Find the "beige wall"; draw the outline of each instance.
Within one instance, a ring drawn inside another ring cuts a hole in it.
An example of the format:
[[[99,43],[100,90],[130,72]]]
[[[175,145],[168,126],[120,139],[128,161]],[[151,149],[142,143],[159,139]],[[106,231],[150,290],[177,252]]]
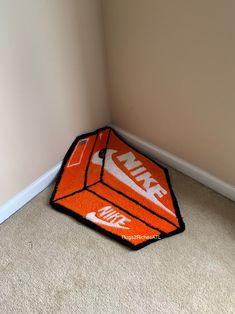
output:
[[[101,9],[100,2],[96,0],[0,0],[0,143],[1,147],[0,162],[1,166],[0,177],[0,204],[4,202],[29,184],[61,160],[68,147],[77,134],[105,125],[109,120],[107,104],[102,29]]]
[[[115,124],[155,144],[230,183],[235,184],[235,29],[235,0],[186,0],[170,1],[150,0],[103,0],[108,55],[109,59],[109,72],[112,102],[112,119]]]

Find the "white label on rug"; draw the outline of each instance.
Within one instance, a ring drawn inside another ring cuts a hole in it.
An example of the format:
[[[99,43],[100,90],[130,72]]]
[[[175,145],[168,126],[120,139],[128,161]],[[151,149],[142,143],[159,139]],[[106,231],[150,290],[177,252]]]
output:
[[[110,206],[106,206],[98,210],[98,213],[94,212],[91,212],[86,215],[86,219],[87,219],[93,222],[111,227],[123,229],[130,229],[129,227],[125,226],[126,223],[131,221],[131,220],[127,218],[122,214],[117,211]]]

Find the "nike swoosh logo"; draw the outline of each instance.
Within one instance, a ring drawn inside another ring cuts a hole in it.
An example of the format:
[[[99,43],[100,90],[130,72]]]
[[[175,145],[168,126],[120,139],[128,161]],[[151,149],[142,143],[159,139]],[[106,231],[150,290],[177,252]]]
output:
[[[119,169],[115,163],[112,158],[112,155],[117,152],[116,150],[108,149],[107,150],[105,156],[105,160],[104,167],[106,171],[107,171],[114,176],[120,181],[128,186],[139,194],[143,196],[173,216],[176,217],[175,213],[174,213],[160,202],[158,199],[151,194],[144,190],[140,187],[127,175],[120,169]],[[96,152],[93,156],[91,161],[95,164],[101,165],[102,167],[103,162],[102,158],[99,157],[99,152]]]
[[[105,221],[101,219],[96,216],[96,212],[91,212],[86,215],[86,219],[87,219],[95,223],[102,224],[100,225],[105,225],[111,227],[123,229],[131,229],[128,227],[122,226],[117,223],[119,222],[115,223],[110,223]]]

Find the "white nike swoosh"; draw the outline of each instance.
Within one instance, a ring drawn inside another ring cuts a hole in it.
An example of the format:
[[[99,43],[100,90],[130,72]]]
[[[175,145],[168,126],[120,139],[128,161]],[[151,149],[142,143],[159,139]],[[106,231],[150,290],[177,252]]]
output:
[[[86,219],[87,219],[93,222],[104,225],[111,227],[123,229],[131,229],[128,227],[122,226],[117,223],[119,222],[115,223],[110,223],[105,221],[101,219],[96,216],[96,212],[91,212],[86,215]]]
[[[108,149],[107,150],[105,156],[105,161],[104,166],[107,171],[114,176],[120,181],[128,186],[141,195],[148,199],[161,208],[170,214],[175,217],[176,215],[169,209],[165,206],[155,197],[151,194],[144,190],[140,187],[120,169],[118,168],[112,158],[112,155],[117,152],[116,150]],[[92,163],[102,165],[102,160],[99,156],[99,152],[97,152],[93,155],[92,159]]]

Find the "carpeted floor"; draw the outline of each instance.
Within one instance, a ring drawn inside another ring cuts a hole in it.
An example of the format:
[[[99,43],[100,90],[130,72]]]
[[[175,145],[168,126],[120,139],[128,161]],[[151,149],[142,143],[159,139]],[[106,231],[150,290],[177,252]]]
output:
[[[47,189],[21,210],[0,226],[0,314],[21,313],[120,313],[204,313],[234,313],[235,285],[235,203],[219,195],[180,173],[170,170],[173,185],[186,226],[186,232],[150,245],[139,251],[132,251],[51,208],[47,204],[53,187]]]

